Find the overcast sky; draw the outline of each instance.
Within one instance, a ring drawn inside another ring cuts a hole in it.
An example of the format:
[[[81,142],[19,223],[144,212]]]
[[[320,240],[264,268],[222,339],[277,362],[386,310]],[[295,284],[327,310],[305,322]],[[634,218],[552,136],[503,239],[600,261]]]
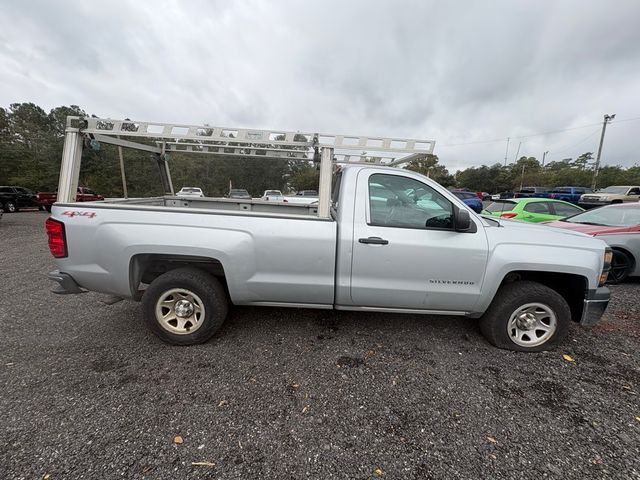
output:
[[[510,137],[509,162],[514,160],[520,141],[520,155],[540,157],[548,149],[547,161],[576,156],[586,151],[596,151],[603,113],[618,114],[607,132],[602,162],[630,166],[640,162],[640,0],[426,1],[200,1],[58,1],[3,0],[0,10],[0,107],[16,102],[34,102],[47,110],[60,105],[77,104],[90,113],[105,117],[234,127],[269,128],[337,133],[397,136],[436,140],[435,152],[450,170],[505,161],[506,137]],[[524,138],[517,137],[588,125],[574,130]]]

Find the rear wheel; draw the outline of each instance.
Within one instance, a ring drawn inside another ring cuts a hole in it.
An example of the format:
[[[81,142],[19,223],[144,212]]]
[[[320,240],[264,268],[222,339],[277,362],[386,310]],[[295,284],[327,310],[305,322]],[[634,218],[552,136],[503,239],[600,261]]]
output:
[[[44,208],[46,211],[50,213],[52,210],[52,206],[50,205],[46,205]]]
[[[615,284],[619,283],[625,280],[631,272],[633,265],[633,260],[631,256],[625,252],[620,250],[613,250],[613,255],[611,267],[608,277],[608,283]]]
[[[222,326],[228,311],[228,303],[225,290],[217,279],[198,268],[187,267],[170,271],[156,278],[150,285],[143,295],[142,304],[145,322],[154,333],[165,342],[177,345],[191,345],[206,342]]]
[[[566,337],[571,316],[569,306],[562,296],[552,289],[539,283],[531,281],[518,281],[502,286],[497,293],[491,305],[480,321],[480,329],[489,342],[499,348],[512,350],[533,352],[546,350],[554,347]]]

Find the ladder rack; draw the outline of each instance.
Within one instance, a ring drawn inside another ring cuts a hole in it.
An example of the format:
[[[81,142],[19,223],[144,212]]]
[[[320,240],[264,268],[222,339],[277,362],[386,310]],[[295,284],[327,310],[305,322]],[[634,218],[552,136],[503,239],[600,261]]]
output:
[[[166,194],[174,194],[169,168],[167,153],[193,153],[232,158],[251,158],[278,159],[290,161],[312,161],[320,163],[319,216],[329,217],[332,164],[337,163],[378,164],[394,166],[433,153],[435,141],[388,137],[345,135],[277,130],[251,129],[161,123],[91,117],[76,117],[68,116],[59,187],[59,201],[74,202],[78,179],[80,159],[85,139],[156,153]],[[140,138],[153,140],[155,146],[134,141]]]

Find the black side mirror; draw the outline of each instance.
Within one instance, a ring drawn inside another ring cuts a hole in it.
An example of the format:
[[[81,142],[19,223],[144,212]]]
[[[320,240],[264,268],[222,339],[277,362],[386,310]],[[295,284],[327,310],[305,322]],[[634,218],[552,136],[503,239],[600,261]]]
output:
[[[461,209],[454,205],[454,226],[456,231],[461,232],[467,232],[471,230],[472,225],[475,226],[475,224],[471,220],[469,211],[466,209]]]

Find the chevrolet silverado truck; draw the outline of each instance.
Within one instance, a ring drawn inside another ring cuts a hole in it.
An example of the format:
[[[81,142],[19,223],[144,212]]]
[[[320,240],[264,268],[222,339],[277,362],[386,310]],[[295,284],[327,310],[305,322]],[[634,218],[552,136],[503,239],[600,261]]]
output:
[[[586,193],[580,197],[579,204],[585,208],[589,208],[612,204],[627,202],[636,202],[640,201],[640,186],[610,186],[593,193]]]
[[[231,305],[247,305],[461,316],[479,319],[480,329],[489,342],[500,348],[533,352],[553,347],[567,336],[571,321],[590,326],[599,321],[609,301],[609,290],[604,286],[611,261],[611,252],[603,241],[578,233],[516,222],[492,220],[473,213],[458,197],[431,179],[398,166],[433,150],[433,141],[358,137],[355,141],[341,135],[308,134],[303,145],[296,139],[303,134],[238,129],[231,142],[217,128],[181,126],[181,134],[171,125],[136,122],[134,136],[129,121],[69,117],[59,186],[60,198],[46,224],[49,246],[58,268],[48,276],[57,283],[54,293],[99,292],[142,302],[142,319],[159,338],[171,344],[187,345],[205,342],[221,327]],[[173,195],[166,152],[173,143],[185,150],[192,140],[196,154],[225,152],[249,155],[291,159],[293,149],[300,161],[320,163],[319,201],[315,206],[240,199],[180,198]],[[161,197],[81,203],[72,202],[77,164],[88,135],[92,140],[150,151],[149,141],[136,148],[127,136],[157,139],[157,160],[166,194]],[[211,133],[211,147],[206,147],[198,128]],[[379,149],[374,163],[364,152]],[[271,141],[277,134],[286,140]]]
[[[45,209],[46,211],[51,212],[51,207],[57,200],[57,192],[37,192],[36,197],[39,206]],[[85,187],[77,187],[76,202],[103,201],[104,197]]]

